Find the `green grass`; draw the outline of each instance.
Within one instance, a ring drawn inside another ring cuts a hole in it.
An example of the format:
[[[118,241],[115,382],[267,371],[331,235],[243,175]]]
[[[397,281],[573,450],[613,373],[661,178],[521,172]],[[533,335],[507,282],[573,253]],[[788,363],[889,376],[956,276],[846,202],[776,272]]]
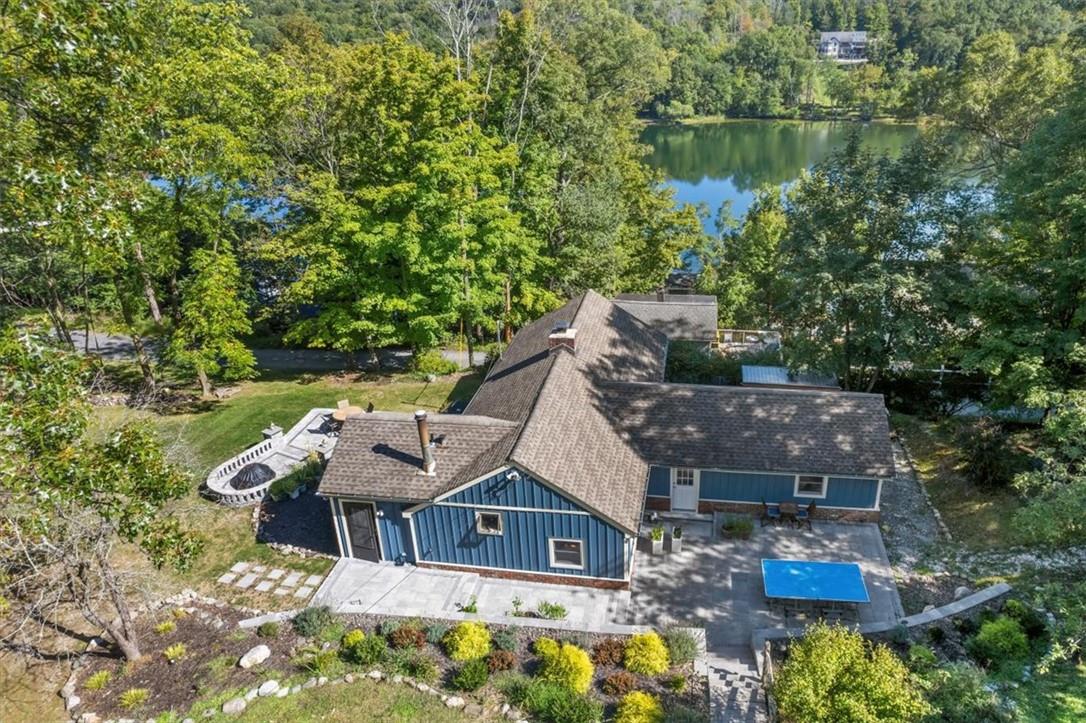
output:
[[[189,586],[233,603],[253,602],[249,593],[213,586],[211,582],[237,561],[245,560],[266,564],[284,564],[307,573],[320,574],[331,568],[329,559],[288,557],[256,542],[250,524],[252,509],[230,509],[198,498],[197,488],[212,468],[261,439],[260,430],[274,423],[287,430],[313,407],[334,407],[341,398],[363,407],[371,403],[382,411],[441,410],[453,401],[470,398],[481,381],[477,374],[453,374],[430,383],[405,374],[367,375],[288,375],[279,373],[239,384],[237,393],[225,400],[201,402],[174,414],[114,407],[103,407],[96,410],[99,433],[133,420],[155,426],[173,458],[192,474],[193,494],[178,504],[181,516],[210,541],[204,553],[186,574],[161,573],[167,587]],[[110,373],[131,371],[114,367]],[[277,603],[267,595],[266,604]]]
[[[1068,664],[1059,667],[1045,675],[1038,675],[1010,691],[1010,696],[1019,706],[1020,720],[1029,723],[1071,723],[1086,720],[1086,665],[1082,664],[1074,665]]]
[[[962,461],[956,442],[957,432],[966,421],[955,419],[947,419],[936,422],[925,421],[913,416],[894,413],[892,417],[893,427],[904,442],[912,456],[918,474],[956,541],[974,549],[990,549],[1014,544],[1016,538],[1011,527],[1012,516],[1020,506],[1019,498],[1010,489],[989,489],[975,486],[961,473]]]

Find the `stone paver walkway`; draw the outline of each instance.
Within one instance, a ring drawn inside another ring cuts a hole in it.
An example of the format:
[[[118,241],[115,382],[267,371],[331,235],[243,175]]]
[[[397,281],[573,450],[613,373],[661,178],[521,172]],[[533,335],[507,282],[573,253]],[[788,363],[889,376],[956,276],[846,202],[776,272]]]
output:
[[[313,604],[327,605],[337,612],[456,618],[465,616],[461,608],[474,600],[478,612],[471,617],[510,624],[526,620],[511,616],[514,598],[520,598],[522,610],[535,610],[541,602],[558,603],[567,609],[567,617],[561,620],[545,621],[547,625],[574,630],[606,632],[619,627],[613,621],[626,619],[629,592],[501,579],[465,572],[401,565],[387,562],[375,563],[344,558],[338,562],[314,597]]]
[[[234,563],[229,571],[217,578],[219,584],[231,586],[238,589],[269,593],[279,597],[289,596],[304,604],[325,579],[323,575],[313,575],[293,570],[267,566],[245,561]]]

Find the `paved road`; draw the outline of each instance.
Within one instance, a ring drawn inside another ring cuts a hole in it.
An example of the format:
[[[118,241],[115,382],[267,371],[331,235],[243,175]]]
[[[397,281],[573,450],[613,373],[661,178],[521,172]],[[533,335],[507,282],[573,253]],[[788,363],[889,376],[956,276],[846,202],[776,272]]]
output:
[[[313,349],[253,349],[258,368],[277,371],[340,371],[348,369],[345,353]],[[121,361],[135,359],[135,350],[130,336],[92,332],[88,341],[84,331],[72,331],[73,340],[77,349],[82,352],[86,347],[91,352],[109,360]],[[386,349],[379,352],[382,369],[405,369],[412,355],[408,349]],[[454,349],[444,349],[441,355],[457,364],[461,368],[468,368],[467,352]],[[368,370],[375,368],[367,361],[367,355],[361,353],[356,356],[360,368]],[[157,355],[160,345],[154,340],[147,342],[148,347]],[[485,355],[476,352],[475,361],[478,365],[484,361]]]

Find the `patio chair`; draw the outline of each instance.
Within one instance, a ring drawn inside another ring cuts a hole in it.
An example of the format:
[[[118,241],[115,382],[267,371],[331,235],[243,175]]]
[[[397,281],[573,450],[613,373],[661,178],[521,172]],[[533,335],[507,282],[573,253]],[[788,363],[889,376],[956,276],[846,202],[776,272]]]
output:
[[[812,523],[812,518],[816,509],[816,503],[812,502],[805,507],[798,508],[796,516],[796,522],[801,529],[805,524],[808,529],[813,530]]]
[[[337,409],[341,409],[345,408],[349,406],[349,399],[343,399],[338,401],[337,402]]]
[[[770,522],[776,525],[780,523],[781,515],[780,507],[777,505],[768,505],[763,498],[761,502],[762,503],[761,526],[763,527]]]

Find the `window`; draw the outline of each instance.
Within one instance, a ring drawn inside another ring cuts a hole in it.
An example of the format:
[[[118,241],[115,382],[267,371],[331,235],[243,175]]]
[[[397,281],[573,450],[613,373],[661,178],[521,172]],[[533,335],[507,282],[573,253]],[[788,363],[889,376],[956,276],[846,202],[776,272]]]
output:
[[[823,476],[811,475],[797,475],[796,479],[794,496],[807,497],[823,498],[826,496],[827,478]]]
[[[679,486],[693,486],[695,479],[695,470],[686,468],[678,468],[675,472],[675,484]]]
[[[502,519],[501,513],[497,512],[483,512],[481,511],[476,513],[476,527],[478,533],[486,535],[494,535],[499,536],[503,534]]]
[[[553,538],[549,540],[550,550],[550,563],[552,567],[576,569],[583,569],[583,545],[581,540],[557,539]]]

